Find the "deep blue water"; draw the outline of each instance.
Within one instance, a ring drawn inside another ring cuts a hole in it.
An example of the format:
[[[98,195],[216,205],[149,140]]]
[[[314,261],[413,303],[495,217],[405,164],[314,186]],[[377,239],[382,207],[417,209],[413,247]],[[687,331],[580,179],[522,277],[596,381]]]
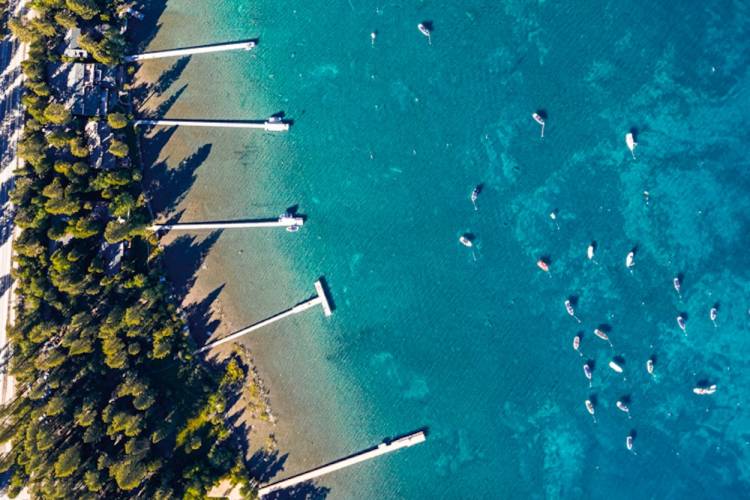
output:
[[[382,3],[359,0],[294,2],[226,0],[216,9],[213,36],[258,36],[261,42],[251,59],[234,56],[256,114],[284,110],[295,123],[287,137],[253,136],[247,144],[271,143],[262,203],[293,201],[310,218],[300,234],[273,239],[297,279],[277,285],[301,300],[309,293],[312,278],[325,274],[338,309],[329,321],[312,315],[270,333],[273,348],[263,347],[269,373],[306,389],[305,403],[287,416],[307,435],[339,435],[348,447],[367,447],[384,437],[428,426],[428,443],[322,481],[332,488],[329,498],[746,498],[750,496],[749,415],[750,202],[746,118],[750,109],[750,4],[741,1],[617,2],[437,1]],[[718,385],[716,395],[697,397],[691,389],[703,379]],[[476,258],[456,241],[465,231],[476,235]],[[598,324],[608,324],[614,349],[591,334]],[[637,160],[630,158],[623,134],[636,128]],[[575,295],[581,326],[566,314],[563,301]],[[543,109],[548,116],[544,140],[530,114]],[[434,24],[431,46],[415,27],[424,19]],[[624,375],[617,375],[606,366],[615,354],[624,358]],[[596,363],[590,390],[581,367],[588,358]],[[632,420],[615,408],[616,399],[629,396]],[[236,178],[211,171],[239,198]],[[336,382],[294,376],[321,369]],[[534,262],[543,255],[551,260],[550,276],[539,271]],[[585,411],[584,399],[595,396],[597,424]],[[468,198],[473,186],[484,184],[475,212]],[[577,331],[583,330],[582,359],[570,346]],[[323,400],[336,400],[338,415],[322,414]],[[586,248],[593,239],[599,244],[595,262],[586,260]],[[624,256],[637,246],[636,267],[628,272]],[[251,248],[258,237],[250,235],[227,240]],[[635,455],[625,450],[625,436],[635,430]],[[671,287],[676,274],[684,275],[681,299]],[[687,314],[687,337],[677,328],[675,316]],[[198,18],[185,1],[168,4]],[[653,379],[644,368],[651,355],[657,360]],[[322,437],[316,445],[329,450],[341,445]],[[716,327],[707,316],[714,303],[719,309]],[[310,355],[309,342],[318,342],[321,355]],[[294,460],[294,442],[282,442]],[[372,47],[369,32],[379,33]]]

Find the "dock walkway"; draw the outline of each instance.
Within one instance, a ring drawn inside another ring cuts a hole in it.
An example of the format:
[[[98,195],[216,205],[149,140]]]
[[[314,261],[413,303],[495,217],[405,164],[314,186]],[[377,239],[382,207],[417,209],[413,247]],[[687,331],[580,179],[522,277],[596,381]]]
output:
[[[276,227],[293,228],[295,229],[304,225],[304,218],[300,217],[287,217],[283,216],[276,219],[268,219],[248,221],[228,221],[218,222],[184,223],[158,224],[149,225],[149,230],[156,232],[159,231],[189,231],[212,230],[230,229],[253,228],[272,228]]]
[[[257,40],[245,40],[244,41],[216,44],[190,47],[128,55],[123,58],[127,62],[135,62],[139,61],[171,57],[179,57],[197,54],[203,54],[227,51],[236,50],[252,50],[257,44]]]
[[[208,343],[193,353],[198,354],[225,343],[233,341],[243,336],[270,324],[285,318],[305,311],[317,305],[321,305],[325,316],[331,316],[332,310],[324,287],[320,279],[315,284],[316,296],[298,304],[293,307],[268,318],[260,322],[233,333],[221,339]]]
[[[385,441],[377,446],[357,453],[303,473],[291,477],[287,479],[276,482],[260,487],[258,491],[258,497],[262,497],[276,491],[309,481],[321,476],[365,461],[400,449],[413,446],[425,442],[426,436],[425,431],[418,431],[408,435],[397,438],[391,441]]]
[[[273,118],[265,121],[229,121],[207,120],[162,119],[143,119],[135,120],[134,127],[143,126],[179,126],[202,127],[237,128],[260,129],[273,132],[281,132],[288,131],[291,123],[278,119]]]

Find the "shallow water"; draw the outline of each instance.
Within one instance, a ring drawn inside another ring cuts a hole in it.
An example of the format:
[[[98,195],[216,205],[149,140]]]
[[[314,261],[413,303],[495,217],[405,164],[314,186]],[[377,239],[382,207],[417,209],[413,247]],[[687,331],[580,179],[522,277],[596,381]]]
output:
[[[283,110],[295,123],[285,137],[266,134],[199,137],[214,144],[184,202],[188,215],[221,218],[267,215],[296,203],[309,221],[298,234],[223,234],[208,256],[212,283],[227,283],[219,298],[233,311],[226,330],[260,319],[309,296],[316,276],[325,275],[338,309],[329,321],[310,312],[249,339],[280,402],[279,417],[291,427],[281,435],[281,446],[290,453],[285,475],[426,425],[428,443],[323,480],[333,498],[562,498],[594,497],[695,498],[745,497],[750,494],[748,387],[748,185],[744,118],[750,110],[748,71],[750,11],[744,2],[609,2],[583,7],[579,2],[423,2],[407,5],[359,1],[299,3],[224,1],[210,9],[170,0],[164,18],[202,26],[196,33],[159,34],[154,44],[193,43],[257,36],[261,42],[253,53],[194,57],[172,90],[188,85],[169,116],[259,118]],[[716,395],[699,398],[690,391],[702,379],[719,385]],[[610,325],[613,349],[591,333],[600,324]],[[431,46],[415,27],[424,19],[435,23]],[[548,114],[544,140],[530,114],[538,109]],[[624,134],[632,128],[637,136],[636,161],[625,147]],[[595,363],[593,388],[589,388],[580,366],[589,358]],[[563,301],[574,295],[581,326],[566,314]],[[475,255],[456,241],[466,231],[476,235]],[[632,420],[615,408],[616,399],[629,395]],[[625,372],[617,376],[606,365],[616,355],[623,357]],[[598,404],[595,424],[582,403],[593,394]],[[572,337],[583,330],[582,359],[571,348]],[[545,276],[534,264],[543,255],[551,260],[551,273]],[[468,197],[476,184],[484,185],[475,212]],[[586,260],[586,248],[593,239],[599,245],[594,263]],[[634,429],[636,456],[625,449],[625,436]],[[687,337],[676,327],[675,316],[687,313]],[[682,298],[672,290],[672,277],[683,274]],[[633,272],[625,269],[625,255],[637,247]],[[643,366],[650,355],[657,357],[653,380]],[[716,327],[707,317],[714,303],[720,306]],[[379,33],[372,47],[369,32]]]

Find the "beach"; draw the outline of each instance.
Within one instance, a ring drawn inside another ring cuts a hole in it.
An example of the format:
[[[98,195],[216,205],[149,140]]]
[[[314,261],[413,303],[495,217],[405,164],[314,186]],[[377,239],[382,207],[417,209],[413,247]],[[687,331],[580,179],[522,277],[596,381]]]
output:
[[[262,119],[281,111],[294,122],[288,134],[187,130],[143,138],[159,152],[150,169],[174,171],[175,184],[152,201],[173,206],[183,221],[273,217],[291,206],[309,218],[298,234],[277,230],[228,231],[167,247],[173,280],[192,284],[189,302],[209,299],[217,337],[256,322],[312,296],[315,279],[325,276],[337,309],[329,320],[316,308],[255,333],[246,340],[270,393],[280,452],[289,456],[280,478],[372,445],[386,437],[428,427],[428,443],[322,479],[330,498],[568,498],[591,496],[678,498],[745,495],[748,491],[746,386],[749,276],[743,236],[749,224],[743,110],[747,108],[747,12],[715,3],[666,7],[638,2],[592,6],[507,2],[501,5],[431,3],[399,8],[366,2],[311,3],[293,7],[266,2],[221,1],[209,7],[171,0],[158,22],[162,25],[149,50],[258,37],[254,51],[220,54],[143,65],[142,77],[154,79],[167,72],[164,94],[146,101],[149,107],[173,98],[168,118]],[[720,387],[712,397],[697,397],[691,389],[706,380]],[[548,116],[543,140],[530,114],[537,110]],[[566,314],[564,300],[575,296],[580,325]],[[623,137],[633,129],[639,143],[633,160]],[[601,324],[609,327],[613,348],[592,334]],[[428,19],[434,26],[430,44],[415,26]],[[614,402],[628,395],[632,419],[617,410]],[[593,395],[598,403],[596,425],[583,405]],[[589,359],[595,366],[591,389],[580,368]],[[606,368],[615,355],[625,359],[623,375]],[[457,242],[465,232],[475,235],[474,253]],[[468,196],[479,183],[483,186],[475,211]],[[637,264],[629,272],[624,257],[635,247]],[[687,314],[687,337],[679,330],[674,318]],[[598,241],[595,262],[585,258],[591,240]],[[570,346],[581,331],[583,360]],[[625,449],[625,437],[634,433],[636,456]],[[671,286],[677,274],[684,275],[681,296]],[[654,378],[644,370],[648,357],[656,357]],[[541,256],[550,260],[549,274],[534,265]],[[707,314],[718,303],[716,327]]]

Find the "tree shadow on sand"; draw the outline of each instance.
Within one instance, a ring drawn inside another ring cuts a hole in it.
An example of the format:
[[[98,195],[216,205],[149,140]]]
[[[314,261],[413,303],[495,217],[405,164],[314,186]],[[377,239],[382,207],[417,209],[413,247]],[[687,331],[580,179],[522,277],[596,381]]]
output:
[[[221,322],[220,320],[213,317],[212,307],[225,287],[225,285],[220,285],[198,302],[194,302],[185,307],[185,311],[192,336],[199,345],[203,345],[208,339],[212,337]]]
[[[180,162],[176,168],[168,168],[166,161],[158,162],[146,172],[144,176],[151,201],[151,208],[156,214],[167,215],[173,212],[186,195],[196,180],[196,170],[205,162],[211,151],[211,144],[204,144],[195,152]]]
[[[257,451],[250,459],[248,463],[249,468],[255,479],[261,484],[265,484],[270,482],[272,478],[284,470],[284,466],[288,458],[288,454],[281,455],[276,451],[270,453],[263,451]],[[289,488],[271,493],[264,496],[265,499],[284,500],[321,500],[327,497],[331,489],[315,485],[312,481],[308,481]]]
[[[136,103],[141,107],[151,98],[155,96],[161,96],[179,79],[190,61],[190,56],[184,56],[179,59],[168,69],[159,76],[156,82],[152,83],[143,82],[135,87],[131,93]]]
[[[165,247],[163,257],[169,277],[173,287],[173,291],[181,303],[193,287],[197,278],[197,274],[201,267],[208,253],[218,240],[222,231],[214,231],[200,242],[195,236],[179,236]]]

